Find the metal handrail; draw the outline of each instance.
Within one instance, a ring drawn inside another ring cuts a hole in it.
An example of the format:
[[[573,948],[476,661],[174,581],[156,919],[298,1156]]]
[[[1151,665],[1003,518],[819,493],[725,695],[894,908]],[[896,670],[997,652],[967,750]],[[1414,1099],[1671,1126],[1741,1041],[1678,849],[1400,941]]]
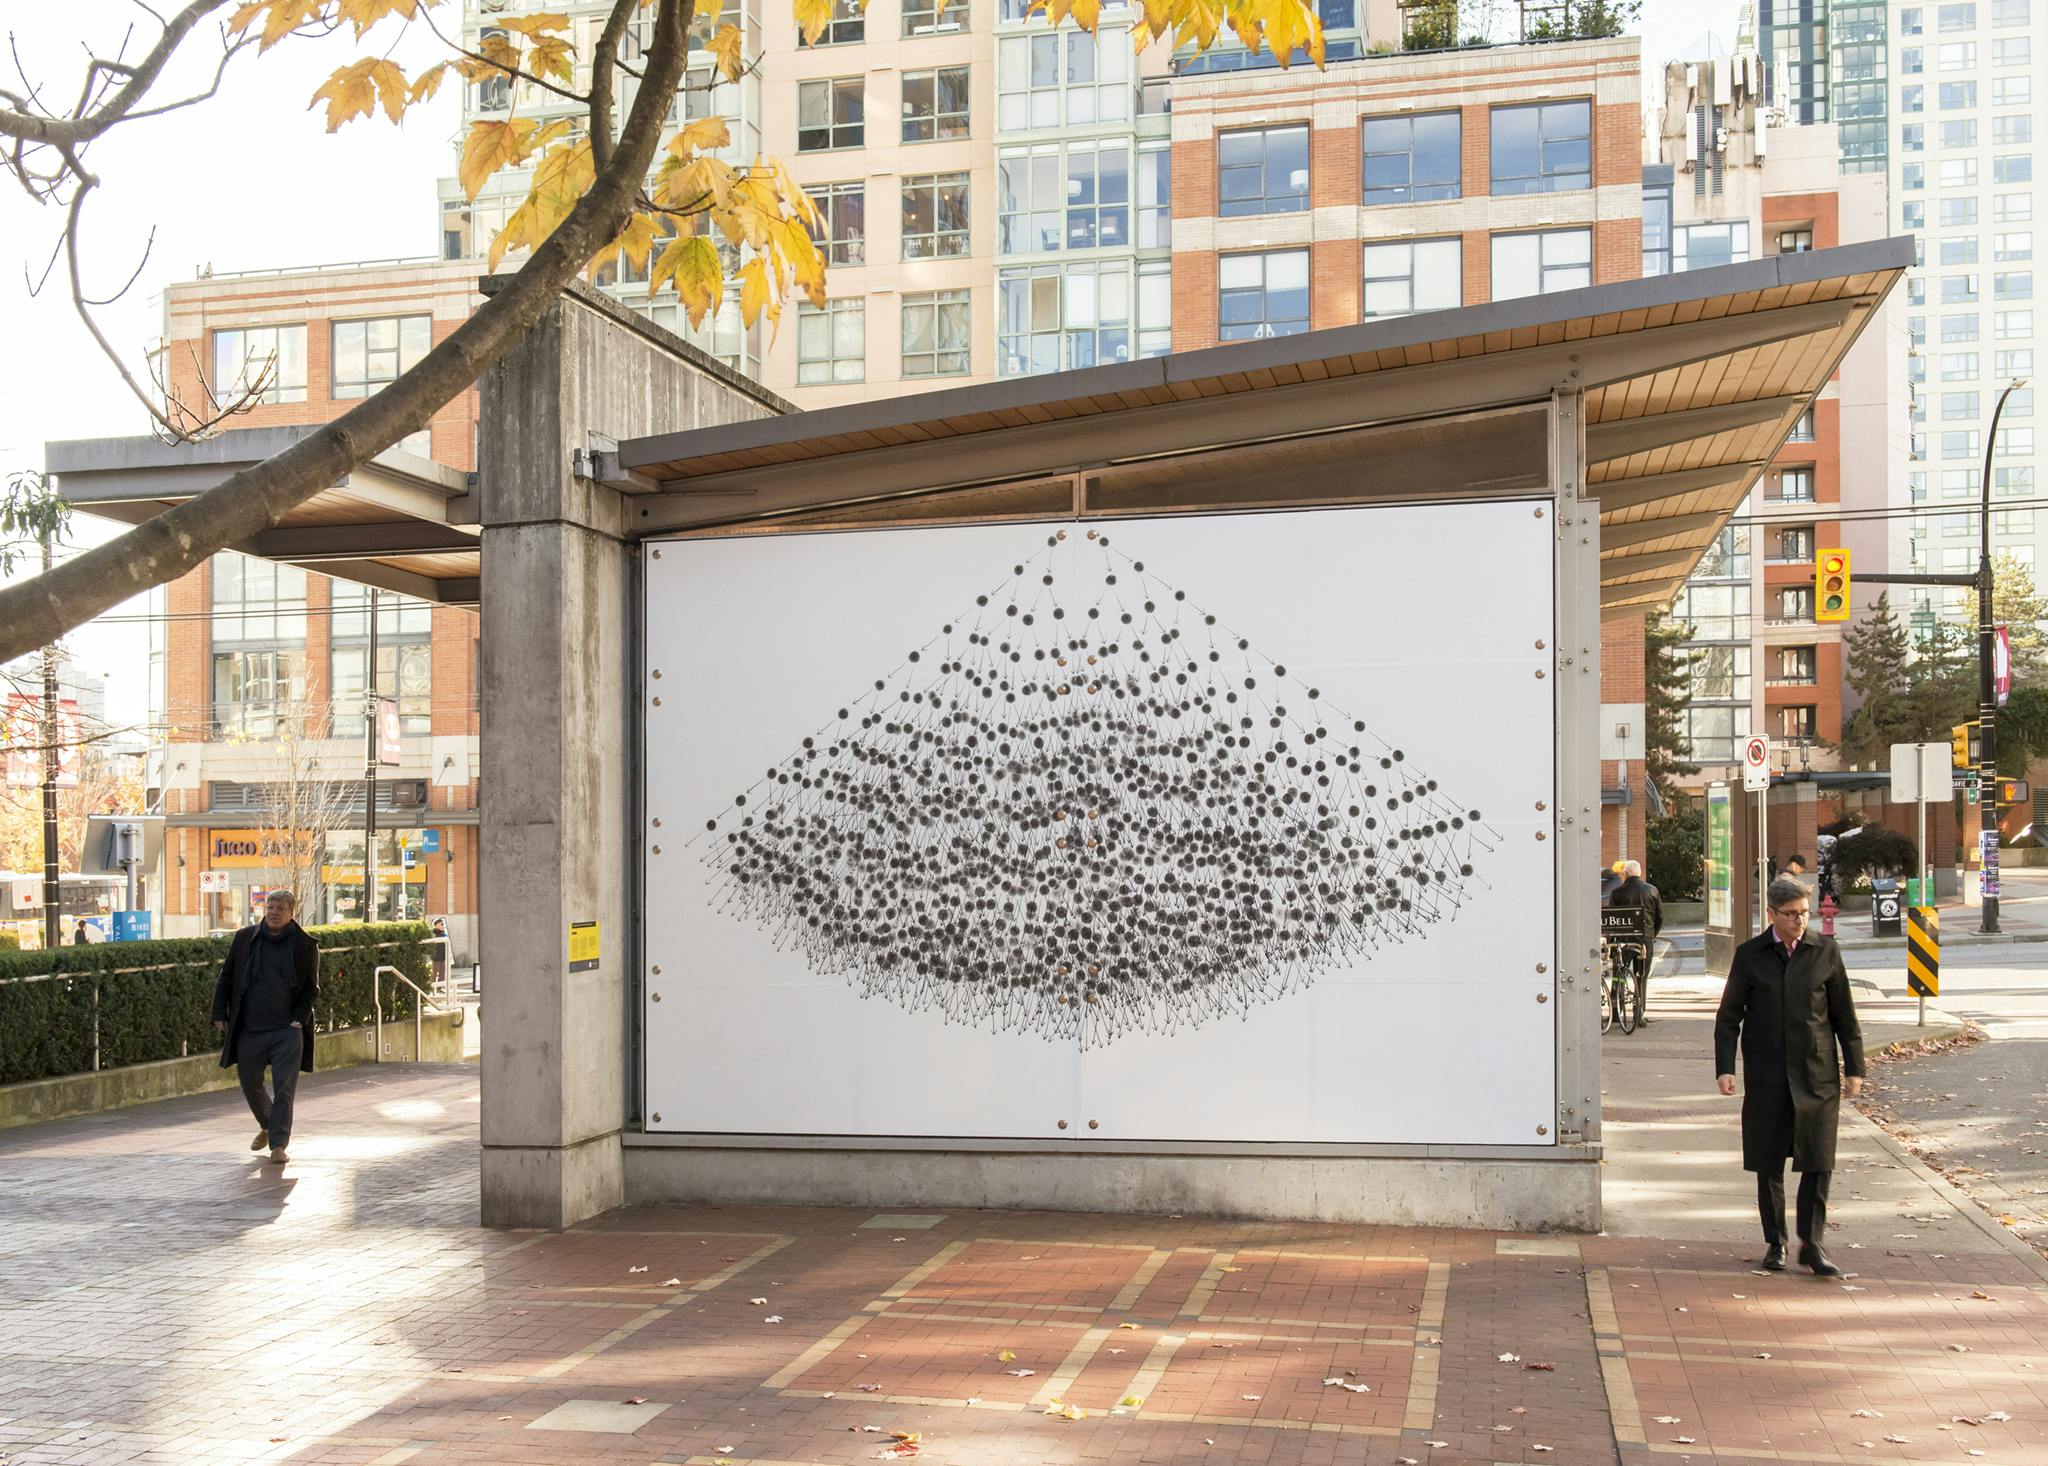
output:
[[[421,1003],[430,1003],[440,1012],[456,1011],[445,1006],[431,994],[414,983],[398,968],[384,963],[373,968],[372,979],[374,1022],[374,1062],[381,1064],[383,1059],[382,1042],[382,1016],[380,976],[387,971],[414,991],[420,1001],[415,1003],[415,1062],[420,1061],[423,1051],[423,1013]]]

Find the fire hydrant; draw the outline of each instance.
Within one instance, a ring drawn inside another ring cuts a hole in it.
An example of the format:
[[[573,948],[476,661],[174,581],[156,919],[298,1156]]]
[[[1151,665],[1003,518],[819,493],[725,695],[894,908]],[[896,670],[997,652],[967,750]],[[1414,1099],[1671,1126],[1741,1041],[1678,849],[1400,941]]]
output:
[[[1820,904],[1822,936],[1835,936],[1835,916],[1837,908],[1832,893],[1824,894]]]

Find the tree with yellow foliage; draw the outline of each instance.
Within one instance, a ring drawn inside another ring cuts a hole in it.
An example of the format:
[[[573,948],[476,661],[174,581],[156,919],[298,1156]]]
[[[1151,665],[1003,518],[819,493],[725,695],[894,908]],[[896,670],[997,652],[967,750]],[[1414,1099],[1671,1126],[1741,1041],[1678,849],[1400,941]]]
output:
[[[694,324],[723,298],[731,250],[743,320],[776,319],[791,298],[826,299],[819,211],[778,160],[733,164],[716,155],[731,144],[722,120],[707,117],[669,133],[667,119],[693,47],[704,49],[729,81],[749,67],[740,35],[707,0],[616,0],[601,30],[583,91],[565,14],[503,16],[471,52],[436,27],[435,12],[456,9],[454,0],[193,0],[160,20],[160,33],[141,56],[87,54],[81,86],[36,80],[20,93],[0,88],[0,167],[36,201],[63,216],[50,269],[66,282],[78,317],[167,436],[203,438],[260,398],[269,384],[261,372],[238,396],[200,408],[160,400],[98,326],[79,261],[83,218],[102,182],[88,165],[92,144],[116,130],[213,95],[161,99],[158,86],[172,57],[216,25],[222,50],[215,80],[246,51],[265,52],[303,37],[350,33],[362,54],[330,75],[313,96],[331,131],[366,117],[400,122],[449,78],[521,80],[580,111],[546,121],[518,116],[473,120],[462,140],[459,182],[470,198],[500,169],[531,168],[529,192],[488,247],[492,268],[509,251],[527,252],[512,279],[418,363],[348,412],[206,492],[45,573],[0,588],[0,661],[41,645],[126,598],[188,572],[218,550],[260,532],[370,458],[417,430],[513,347],[578,274],[624,259],[649,272],[652,289],[672,284]],[[1298,49],[1321,65],[1324,39],[1311,0],[1144,0],[1134,42],[1207,48],[1225,31],[1287,63]],[[410,76],[390,57],[403,29],[430,28],[449,54]],[[1096,28],[1101,0],[1035,0],[1049,21]],[[804,40],[815,40],[830,21],[834,0],[791,0]],[[638,57],[624,60],[621,44],[637,25]],[[621,107],[622,77],[633,80],[631,104]]]

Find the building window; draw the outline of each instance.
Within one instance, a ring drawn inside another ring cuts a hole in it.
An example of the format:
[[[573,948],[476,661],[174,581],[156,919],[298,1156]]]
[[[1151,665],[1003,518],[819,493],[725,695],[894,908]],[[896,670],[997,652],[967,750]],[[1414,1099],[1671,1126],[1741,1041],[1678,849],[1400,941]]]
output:
[[[1171,152],[1167,143],[1141,145],[1138,155],[1137,245],[1140,250],[1169,248],[1171,243]]]
[[[2032,466],[1995,467],[1993,487],[1994,496],[2016,497],[2033,495],[2035,485],[2034,470]]]
[[[1768,685],[1814,685],[1817,680],[1817,648],[1810,646],[1777,648],[1772,676],[1768,680]]]
[[[1925,201],[1914,201],[1901,203],[1901,227],[1909,231],[1919,230],[1925,228]]]
[[[807,191],[823,217],[818,241],[825,249],[828,264],[859,265],[864,264],[864,182],[854,181],[811,186]]]
[[[1672,268],[1672,189],[1669,182],[1645,183],[1642,200],[1643,218],[1642,271],[1646,277],[1669,274]]]
[[[2032,456],[2035,450],[2035,432],[2032,426],[2011,426],[2001,425],[1996,435],[1996,453],[2001,456],[2008,455],[2018,457]]]
[[[1981,445],[1981,435],[1975,430],[1961,431],[1945,431],[1940,434],[1940,457],[1946,460],[1961,459],[1974,459],[1979,456]]]
[[[1771,619],[1775,622],[1810,622],[1813,618],[1813,601],[1814,591],[1811,586],[1779,588],[1775,594],[1774,614]]]
[[[1900,131],[1901,151],[1908,153],[1925,151],[1925,123],[1903,124]]]
[[[218,736],[265,740],[276,737],[281,723],[288,717],[304,718],[310,710],[304,706],[306,662],[304,649],[267,649],[215,651],[212,657],[212,688],[214,731]],[[319,729],[308,729],[309,736],[319,736]]]
[[[1802,743],[1810,742],[1815,738],[1816,722],[1816,708],[1811,705],[1786,705],[1774,708],[1777,738],[1787,742]]]
[[[903,0],[901,34],[907,38],[964,31],[969,28],[971,16],[970,0]]]
[[[1736,584],[1700,585],[1688,583],[1682,589],[1672,616],[1674,622],[1693,626],[1695,641],[1747,641],[1750,635],[1750,586],[1747,582],[1747,550],[1741,555],[1744,567]]]
[[[1462,303],[1462,240],[1457,237],[1430,240],[1372,243],[1364,245],[1363,318],[1369,319],[1456,307]]]
[[[431,344],[431,318],[425,315],[333,323],[333,351],[331,397],[337,399],[365,397],[395,379],[425,356]]]
[[[1591,230],[1574,229],[1518,234],[1495,234],[1491,240],[1491,298],[1499,300],[1579,288],[1591,284]]]
[[[1900,33],[1909,37],[1923,34],[1922,9],[1918,6],[1899,10]]]
[[[2016,377],[2032,377],[2034,369],[2034,354],[2032,349],[1998,350],[1994,356],[1994,373],[2001,379],[2010,379]]]
[[[865,380],[865,300],[859,296],[829,300],[823,309],[803,303],[798,312],[798,382],[801,386],[859,382]]]
[[[1993,531],[1996,538],[2002,540],[2014,537],[2032,537],[2035,532],[2035,516],[2032,510],[1996,511],[1993,516]]]
[[[1949,189],[1978,186],[1978,159],[1971,157],[1961,158],[1943,158],[1939,164],[1939,180],[1942,187]]]
[[[265,404],[306,401],[307,391],[306,358],[306,326],[300,325],[217,330],[213,334],[213,395],[216,406],[236,402],[260,385],[261,390],[250,399]]]
[[[1676,273],[1745,261],[1750,257],[1747,221],[1682,225],[1674,231],[1673,269]]]
[[[2029,0],[1991,0],[1991,26],[2001,28],[2027,24],[2029,17]]]
[[[1980,317],[1973,313],[1965,315],[1946,315],[1941,318],[1940,341],[1945,344],[1971,342],[1979,339]]]
[[[1789,442],[1815,442],[1813,410],[1809,407],[1801,413],[1795,421],[1788,438]]]
[[[864,83],[861,77],[800,81],[798,91],[798,150],[803,153],[864,146]]]
[[[1813,502],[1815,498],[1815,470],[1811,467],[1800,467],[1783,470],[1779,476],[1779,490],[1776,498],[1778,502]]]
[[[1995,339],[2002,340],[2029,339],[2035,334],[2032,310],[2018,311],[2000,311],[1995,313]]]
[[[1938,9],[1938,28],[1943,34],[1974,29],[1976,25],[1976,3],[1952,3],[1941,5]]]
[[[424,601],[390,592],[378,593],[378,670],[375,693],[398,699],[402,734],[423,736],[432,732],[432,607]],[[333,707],[332,732],[336,738],[364,736],[363,707],[367,654],[369,590],[365,587],[335,580],[331,586],[330,693]]]
[[[1778,235],[1776,252],[1780,254],[1788,254],[1812,251],[1814,246],[1813,233],[1811,227],[1791,230],[1781,230]]]
[[[905,73],[902,78],[902,142],[909,143],[966,138],[969,134],[969,67],[963,65]]]
[[[2030,39],[2025,36],[1994,40],[1992,48],[1992,64],[1997,67],[2024,66],[2030,64],[2031,56]]]
[[[1994,221],[1998,223],[2030,222],[2032,215],[2032,193],[2014,193],[1994,195]]]
[[[2034,389],[2030,387],[2013,389],[2006,398],[2003,416],[2008,419],[2032,417],[2033,413]]]
[[[2031,260],[2033,256],[2031,230],[2026,232],[2000,233],[1994,238],[1994,260],[2000,262],[2022,261]]]
[[[215,642],[301,642],[305,639],[306,575],[302,568],[231,553],[220,553],[211,559],[211,639]]]
[[[1584,100],[1492,108],[1491,117],[1491,190],[1494,195],[1564,191],[1591,188],[1591,103]]]
[[[998,39],[998,124],[1000,131],[1015,132],[1123,121],[1131,115],[1131,42],[1128,28],[1104,28],[1098,35],[1074,28],[1007,36]]]
[[[1730,579],[1747,582],[1751,573],[1750,557],[1751,533],[1749,527],[1732,525],[1723,530],[1707,547],[1692,575],[1692,580],[1713,580]],[[1700,639],[1715,639],[1702,633]]]
[[[1999,300],[2027,300],[2032,298],[2032,271],[2027,271],[1999,272],[1994,276],[1995,298]]]
[[[1979,298],[1978,277],[1974,274],[1942,276],[1940,300],[1944,306],[1978,303]]]
[[[1945,353],[1940,357],[1940,380],[1944,382],[1955,381],[1973,381],[1979,374],[1980,355],[1975,352]]]
[[[829,22],[814,41],[804,41],[799,34],[799,46],[818,47],[856,43],[864,41],[864,0],[833,0]]]
[[[1408,116],[1375,117],[1363,119],[1363,202],[1368,205],[1456,199],[1462,195],[1461,117],[1458,112],[1448,111]]]
[[[1999,157],[1993,160],[1993,184],[2006,185],[2031,182],[2031,154],[2018,154]]]
[[[1309,320],[1309,253],[1305,248],[1258,253],[1226,254],[1219,258],[1219,308],[1220,340],[1232,341],[1291,335],[1307,331]]]
[[[1171,262],[1167,260],[1142,261],[1137,265],[1138,355],[1144,357],[1163,356],[1171,351]]]
[[[1045,144],[1029,149],[1005,150],[998,158],[998,253],[1006,255],[1129,245],[1131,145],[1125,140],[1106,140],[1099,143]]]
[[[1130,360],[1133,335],[1131,273],[1127,261],[1105,261],[1058,265],[1047,265],[1001,270],[999,277],[999,372],[1018,376]]]
[[[1939,199],[1937,205],[1937,216],[1939,225],[1944,228],[1975,227],[1979,221],[1978,201],[1973,197]]]
[[[1923,191],[1925,186],[1925,164],[1918,162],[1912,162],[1901,165],[1901,190],[1907,192]]]
[[[1980,470],[1974,468],[1944,469],[1941,473],[1941,494],[1944,499],[1971,498],[1977,497],[1981,480]]]
[[[1939,69],[1944,72],[1976,70],[1976,46],[1974,42],[1952,42],[1942,44],[1939,48]]]
[[[1924,84],[1914,84],[1901,87],[1900,95],[1902,112],[1908,114],[1919,114],[1925,111],[1924,92]]]
[[[2000,146],[2029,144],[2031,140],[2031,117],[2028,113],[1998,115],[1993,118],[1993,143]]]
[[[904,294],[902,298],[901,337],[901,375],[906,378],[968,374],[970,370],[971,327],[971,296],[966,289]]]
[[[1782,563],[1798,563],[1812,561],[1814,553],[1814,529],[1808,527],[1786,527],[1778,530],[1775,560]]]
[[[1959,236],[1945,238],[1940,241],[1939,258],[1942,266],[1973,264],[1978,263],[1978,240],[1976,236]]]
[[[2025,106],[2031,104],[2032,76],[2023,75],[2019,76],[1997,78],[1993,80],[1993,106]]]
[[[1900,71],[1902,75],[1921,75],[1924,71],[1924,50],[1921,46],[1903,48],[1900,54],[1901,58]]]
[[[1309,130],[1306,124],[1222,132],[1218,138],[1218,186],[1219,214],[1225,217],[1306,211],[1309,205]]]
[[[965,256],[969,251],[969,176],[966,172],[905,177],[902,192],[902,258],[911,259]]]
[[[1938,107],[1944,111],[1973,109],[1977,104],[1977,83],[1972,80],[1940,83],[1938,87]]]

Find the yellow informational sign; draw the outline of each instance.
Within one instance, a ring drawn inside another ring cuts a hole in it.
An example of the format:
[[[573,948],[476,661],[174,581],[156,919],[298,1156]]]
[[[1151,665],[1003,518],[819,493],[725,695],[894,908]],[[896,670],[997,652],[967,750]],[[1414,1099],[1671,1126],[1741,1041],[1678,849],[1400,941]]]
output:
[[[1907,944],[1907,977],[1910,992],[1922,998],[1938,995],[1939,943],[1938,912],[1933,906],[1913,906],[1908,909]]]
[[[321,880],[326,885],[359,884],[364,880],[364,869],[361,864],[351,865],[322,865]],[[388,864],[380,864],[378,871],[379,886],[398,883],[402,880],[407,883],[423,883],[426,879],[424,870],[418,867],[399,868]]]
[[[600,959],[600,924],[596,921],[571,922],[568,929],[568,969],[573,972],[597,969]]]

